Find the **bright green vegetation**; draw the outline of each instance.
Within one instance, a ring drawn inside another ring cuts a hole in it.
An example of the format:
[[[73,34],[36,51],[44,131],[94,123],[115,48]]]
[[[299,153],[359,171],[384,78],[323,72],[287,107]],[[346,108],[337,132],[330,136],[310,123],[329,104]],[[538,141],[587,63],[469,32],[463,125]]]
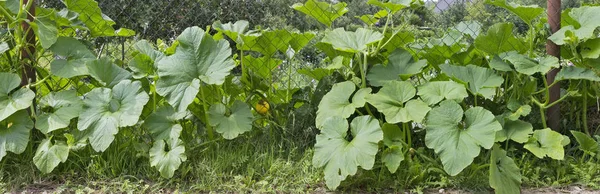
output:
[[[578,183],[597,188],[600,153],[599,139],[595,130],[588,127],[588,109],[600,96],[600,40],[598,34],[600,6],[586,6],[565,10],[562,18],[570,24],[550,36],[538,32],[545,31],[543,8],[489,0],[485,3],[507,9],[528,26],[526,33],[515,33],[514,23],[495,23],[485,30],[477,21],[463,21],[439,38],[417,36],[391,20],[398,13],[421,7],[423,2],[411,0],[368,1],[378,12],[360,17],[367,25],[355,30],[336,28],[334,21],[348,11],[345,3],[330,4],[315,0],[294,4],[292,8],[313,18],[328,29],[321,32],[300,32],[281,29],[250,29],[247,21],[222,23],[217,21],[212,26],[187,28],[171,43],[142,40],[135,43],[131,61],[119,61],[99,53],[79,37],[128,37],[136,34],[132,29],[113,29],[114,22],[102,14],[94,0],[65,0],[65,10],[41,8],[32,22],[25,18],[31,5],[18,0],[0,0],[1,23],[8,31],[1,31],[0,54],[0,179],[8,191],[42,180],[65,184],[68,190],[70,183],[88,185],[105,192],[118,191],[157,192],[160,188],[196,192],[200,191],[315,192],[328,190],[367,191],[414,190],[453,187],[468,190],[518,193],[522,186],[553,186]],[[321,67],[288,71],[287,79],[276,73],[279,65],[289,65],[305,47],[316,47],[326,57]],[[560,103],[569,104],[561,132],[548,128],[545,115],[547,109]],[[543,46],[548,39],[564,47],[561,59],[546,55]],[[19,76],[27,63],[33,65],[38,81],[23,83],[24,74]],[[562,82],[562,93],[559,101],[551,102],[549,87]],[[19,26],[23,22],[29,23],[37,38],[34,45],[27,41],[26,31]],[[544,77],[554,68],[560,68],[555,83],[548,83]],[[269,102],[269,112],[260,113],[253,109],[258,102]],[[299,75],[311,77],[314,82],[292,84],[291,80]],[[32,46],[38,50],[31,58],[24,58],[20,51]],[[119,186],[106,188],[89,180],[107,183],[122,182]],[[376,27],[370,18],[385,21],[383,27]]]

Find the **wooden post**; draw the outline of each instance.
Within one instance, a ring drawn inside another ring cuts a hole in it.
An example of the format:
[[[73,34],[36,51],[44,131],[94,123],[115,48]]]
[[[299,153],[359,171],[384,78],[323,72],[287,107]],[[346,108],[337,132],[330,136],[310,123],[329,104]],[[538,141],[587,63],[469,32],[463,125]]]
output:
[[[552,33],[554,33],[560,29],[561,23],[561,0],[547,0],[547,11],[548,23],[550,27]],[[548,126],[552,129],[557,131],[560,130],[560,103],[547,109],[547,116]],[[548,54],[560,58],[560,47],[553,42],[547,39],[546,49]],[[550,103],[554,102],[560,98],[560,83],[557,83],[550,88]],[[553,69],[546,75],[546,81],[550,84],[554,82],[556,74],[558,73],[559,69]]]
[[[30,83],[34,83],[36,80],[36,73],[34,67],[36,60],[35,51],[36,53],[36,37],[33,30],[30,25],[26,22],[22,22],[21,26],[26,37],[27,46],[21,49],[21,68],[22,66],[21,86],[24,86]],[[29,21],[33,21],[35,13],[35,0],[23,0],[23,4],[26,5],[29,1],[33,1],[31,6],[28,11],[29,13],[27,17]],[[35,88],[31,89],[35,92]]]

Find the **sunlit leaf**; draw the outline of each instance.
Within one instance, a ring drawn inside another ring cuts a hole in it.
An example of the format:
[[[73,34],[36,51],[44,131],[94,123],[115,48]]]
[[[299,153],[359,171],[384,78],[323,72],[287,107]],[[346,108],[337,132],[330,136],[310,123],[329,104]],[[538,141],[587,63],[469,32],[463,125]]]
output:
[[[442,102],[439,106],[432,109],[427,116],[426,127],[425,143],[427,147],[434,149],[436,154],[440,157],[445,171],[452,176],[456,175],[473,162],[473,159],[479,155],[481,147],[489,149],[493,146],[496,132],[501,130],[502,126],[496,120],[493,114],[489,111],[481,107],[474,107],[469,109],[463,114],[463,109],[456,101],[447,100]]]
[[[348,130],[348,122],[343,118],[335,116],[328,119],[322,127],[321,134],[317,135],[317,141],[315,145],[315,151],[312,164],[317,168],[324,167],[325,181],[328,188],[333,189],[337,188],[341,182],[349,175],[355,175],[359,166],[366,170],[370,170],[373,167],[378,149],[378,142],[383,139],[383,133],[377,120],[372,117],[367,115],[354,118],[350,125],[350,134],[353,138],[351,141],[347,140]]]

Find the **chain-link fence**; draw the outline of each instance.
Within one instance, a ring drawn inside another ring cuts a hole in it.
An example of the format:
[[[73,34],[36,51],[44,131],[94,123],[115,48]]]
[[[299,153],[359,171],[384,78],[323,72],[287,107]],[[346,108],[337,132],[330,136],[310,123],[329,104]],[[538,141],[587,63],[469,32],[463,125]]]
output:
[[[253,45],[245,45],[249,48],[238,50],[235,40],[228,39],[236,56],[251,56],[258,60],[258,64],[270,64],[271,57],[277,59],[277,64],[260,66],[273,76],[272,84],[282,88],[299,88],[316,83],[312,77],[298,72],[303,69],[311,69],[324,66],[326,55],[316,45],[328,28],[344,28],[350,32],[360,28],[378,28],[381,32],[387,24],[397,31],[404,31],[414,35],[408,39],[389,43],[396,47],[410,47],[417,52],[424,51],[431,63],[441,63],[459,53],[464,53],[464,61],[474,60],[468,51],[469,47],[455,45],[471,45],[476,37],[484,34],[495,24],[502,22],[514,24],[513,33],[518,36],[531,36],[529,29],[534,23],[528,23],[505,8],[493,4],[506,2],[502,0],[425,0],[410,8],[397,12],[391,17],[382,16],[379,8],[367,3],[368,0],[335,0],[323,1],[331,4],[344,3],[349,11],[341,15],[328,27],[299,11],[292,9],[293,4],[306,2],[306,0],[97,0],[99,6],[104,14],[116,22],[115,29],[122,27],[132,29],[136,32],[135,36],[127,38],[106,38],[88,39],[97,52],[120,60],[122,66],[132,59],[135,52],[133,45],[138,41],[144,39],[156,44],[163,42],[169,46],[186,27],[195,26],[206,29],[217,21],[224,23],[245,20],[249,22],[248,30],[259,32],[273,31],[277,29],[286,29],[285,33],[312,32],[304,39],[310,42],[291,59],[284,50],[279,49],[271,56],[262,58],[260,53],[254,52]],[[546,37],[555,31],[560,27],[549,25],[544,20],[554,20],[545,16],[560,14],[561,10],[588,4],[598,4],[600,0],[555,0],[549,7],[561,7],[542,14],[545,17],[537,17],[539,28],[537,37]],[[547,8],[547,0],[514,0],[507,4],[532,5]],[[63,4],[56,0],[37,0],[42,7],[62,8]],[[518,45],[526,42],[512,42],[512,47],[536,47],[540,52],[546,49],[545,41],[538,41],[540,45]],[[271,36],[270,44],[277,48],[277,44],[282,41],[278,36]],[[550,53],[558,51],[558,47],[546,47]],[[569,25],[569,20],[563,20],[563,26]],[[326,10],[332,7],[321,7]],[[405,42],[413,42],[407,46]],[[218,33],[213,29],[212,34]]]

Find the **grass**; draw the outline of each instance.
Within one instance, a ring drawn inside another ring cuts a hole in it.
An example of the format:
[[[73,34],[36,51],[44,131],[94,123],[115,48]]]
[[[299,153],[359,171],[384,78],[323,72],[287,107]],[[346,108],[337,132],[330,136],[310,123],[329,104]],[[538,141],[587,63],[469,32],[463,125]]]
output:
[[[38,193],[44,191],[86,193],[92,192],[107,193],[163,193],[180,192],[189,193],[208,192],[223,193],[227,192],[290,193],[323,193],[328,191],[325,186],[321,169],[317,169],[311,166],[315,131],[298,131],[258,128],[234,140],[220,140],[216,143],[202,144],[202,130],[185,124],[186,152],[188,159],[175,173],[175,177],[168,179],[161,178],[157,170],[150,166],[148,159],[146,139],[136,136],[136,128],[126,128],[121,130],[115,141],[105,153],[96,153],[89,147],[76,152],[71,152],[67,162],[59,165],[52,173],[46,175],[39,172],[32,161],[35,150],[30,146],[23,154],[17,155],[9,153],[0,164],[0,192],[23,192]],[[487,150],[459,175],[452,177],[445,174],[438,159],[433,162],[421,156],[434,158],[431,149],[416,149],[418,153],[405,160],[395,174],[391,174],[378,158],[372,170],[359,169],[355,176],[348,177],[336,191],[342,192],[357,193],[371,192],[375,193],[408,192],[420,193],[443,188],[450,189],[454,188],[475,193],[491,193],[488,183],[488,168],[482,165],[488,163]],[[594,189],[600,189],[600,165],[595,158],[583,158],[576,148],[568,148],[566,160],[560,161],[538,159],[526,152],[508,152],[520,154],[512,156],[522,171],[524,187],[558,187],[575,184]],[[288,138],[293,134],[299,138]],[[297,134],[304,134],[304,138]]]

